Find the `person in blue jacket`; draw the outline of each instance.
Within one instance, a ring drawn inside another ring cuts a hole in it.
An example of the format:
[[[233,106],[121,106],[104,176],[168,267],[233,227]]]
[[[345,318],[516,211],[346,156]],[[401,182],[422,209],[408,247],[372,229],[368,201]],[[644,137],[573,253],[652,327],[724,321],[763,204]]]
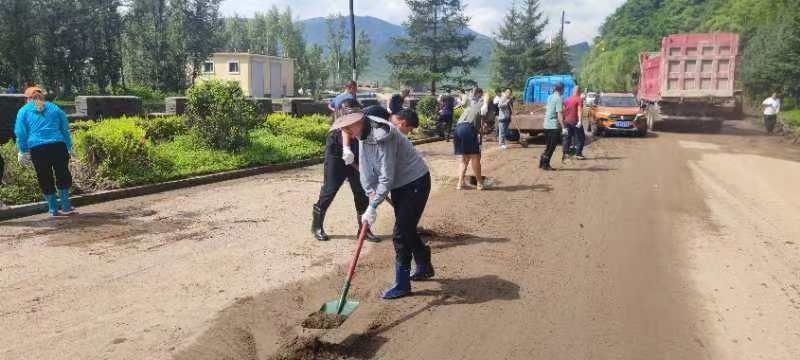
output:
[[[53,216],[72,213],[74,209],[70,203],[70,189],[72,185],[72,177],[68,167],[72,149],[72,141],[70,136],[66,114],[56,105],[45,101],[42,89],[38,87],[31,87],[25,90],[25,96],[28,102],[19,111],[16,119],[15,128],[16,142],[18,149],[18,159],[21,164],[27,166],[32,164],[35,170],[40,188],[43,193],[48,206],[49,213]],[[60,200],[60,212],[58,199],[55,194],[57,189]]]

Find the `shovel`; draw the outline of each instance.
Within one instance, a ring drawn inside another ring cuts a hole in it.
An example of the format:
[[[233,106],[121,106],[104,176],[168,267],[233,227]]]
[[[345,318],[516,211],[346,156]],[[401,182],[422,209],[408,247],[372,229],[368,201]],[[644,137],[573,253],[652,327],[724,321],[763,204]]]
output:
[[[329,301],[321,307],[320,312],[326,314],[347,317],[358,307],[359,302],[355,301],[347,301],[347,295],[349,291],[352,280],[367,233],[368,229],[368,224],[364,223],[362,227],[358,239],[356,249],[350,264],[348,273],[341,291],[341,294],[338,300]]]

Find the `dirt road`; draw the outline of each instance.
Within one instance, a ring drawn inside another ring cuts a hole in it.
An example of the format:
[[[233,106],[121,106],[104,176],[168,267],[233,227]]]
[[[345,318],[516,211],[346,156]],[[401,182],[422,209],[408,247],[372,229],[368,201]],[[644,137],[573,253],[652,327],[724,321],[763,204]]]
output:
[[[0,359],[266,359],[270,358],[491,359],[799,359],[800,350],[800,148],[783,145],[740,123],[719,135],[657,133],[648,138],[603,138],[588,147],[588,161],[571,163],[550,174],[534,169],[541,145],[500,151],[488,144],[484,171],[498,181],[494,190],[455,192],[449,143],[420,146],[432,168],[436,185],[422,224],[435,254],[436,281],[414,284],[415,296],[394,302],[379,301],[376,296],[391,280],[392,244],[369,244],[351,294],[363,304],[341,328],[327,331],[302,329],[299,324],[309,313],[336,296],[353,243],[355,223],[351,197],[344,187],[330,212],[327,229],[336,237],[329,243],[314,243],[308,233],[310,206],[320,185],[321,169],[316,167],[87,207],[77,219],[59,220],[35,217],[0,224]],[[390,207],[380,209],[379,234],[391,229]]]

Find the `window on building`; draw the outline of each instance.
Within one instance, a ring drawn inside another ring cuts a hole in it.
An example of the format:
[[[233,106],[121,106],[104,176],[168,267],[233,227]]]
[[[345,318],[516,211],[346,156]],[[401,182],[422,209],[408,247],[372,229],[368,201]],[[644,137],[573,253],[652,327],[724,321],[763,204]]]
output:
[[[214,65],[213,61],[205,61],[203,65],[202,72],[208,74],[213,74],[214,72]]]
[[[229,61],[228,65],[230,74],[237,74],[240,72],[239,63],[238,61]]]

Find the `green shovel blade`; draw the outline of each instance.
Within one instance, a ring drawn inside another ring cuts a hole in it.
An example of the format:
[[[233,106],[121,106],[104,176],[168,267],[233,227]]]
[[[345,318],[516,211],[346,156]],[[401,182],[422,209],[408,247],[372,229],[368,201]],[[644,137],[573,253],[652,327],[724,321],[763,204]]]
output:
[[[341,301],[335,300],[326,303],[321,307],[320,311],[327,314],[337,314],[339,307]],[[340,315],[347,317],[351,315],[359,305],[359,302],[355,301],[346,301],[342,309],[341,313],[338,313]]]

